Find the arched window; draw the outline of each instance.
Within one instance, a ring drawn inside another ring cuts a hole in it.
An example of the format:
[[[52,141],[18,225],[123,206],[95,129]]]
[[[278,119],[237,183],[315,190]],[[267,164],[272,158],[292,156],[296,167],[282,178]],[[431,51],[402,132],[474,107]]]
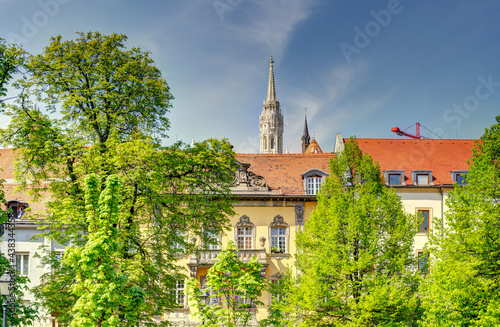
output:
[[[20,201],[14,200],[12,201],[8,201],[7,206],[7,207],[14,216],[14,218],[19,219],[21,219],[24,214],[25,210],[28,206],[28,203]]]
[[[264,136],[262,141],[263,143],[263,149],[266,150],[267,148],[267,138],[268,137]]]
[[[284,218],[280,215],[274,216],[273,222],[269,225],[269,229],[270,249],[271,253],[289,253],[289,225],[284,222]]]
[[[240,219],[240,220],[235,226],[235,242],[238,249],[243,250],[254,249],[255,229],[255,224],[251,223],[249,217],[244,214]]]
[[[275,148],[275,141],[274,137],[271,137],[270,140],[270,148],[271,150]]]

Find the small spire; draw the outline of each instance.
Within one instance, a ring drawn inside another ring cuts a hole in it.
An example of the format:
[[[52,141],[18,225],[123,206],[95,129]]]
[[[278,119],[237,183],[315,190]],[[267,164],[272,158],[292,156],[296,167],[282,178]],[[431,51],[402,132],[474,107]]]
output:
[[[304,129],[302,137],[302,153],[306,153],[305,152],[308,147],[310,143],[310,136],[308,131],[307,118],[307,108],[305,108],[305,118]]]
[[[305,121],[303,134],[302,138],[303,140],[308,138],[310,137],[309,135],[307,121],[307,108],[305,108]]]
[[[194,148],[195,147],[195,143],[194,138],[193,136],[191,144],[191,148]]]
[[[268,86],[267,97],[266,101],[276,101],[276,96],[275,87],[274,76],[273,65],[274,61],[272,55],[270,59],[269,77]]]

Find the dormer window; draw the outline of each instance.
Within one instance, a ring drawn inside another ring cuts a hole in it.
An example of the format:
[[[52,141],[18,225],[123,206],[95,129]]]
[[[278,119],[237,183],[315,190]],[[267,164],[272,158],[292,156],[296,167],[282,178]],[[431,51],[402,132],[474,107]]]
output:
[[[388,170],[384,171],[384,176],[386,183],[386,185],[391,186],[406,186],[405,182],[404,171],[402,170]]]
[[[466,180],[466,176],[468,172],[467,170],[456,170],[451,172],[453,182],[455,182],[459,185],[465,185],[467,184]]]
[[[309,176],[311,177],[307,177],[307,194],[311,195],[312,194],[316,194],[319,192],[319,188],[321,184],[322,179],[321,176]]]
[[[428,170],[416,170],[412,172],[412,177],[414,185],[421,186],[430,186],[434,185],[433,180],[432,171]]]
[[[28,203],[20,201],[14,200],[15,201],[10,201],[7,203],[7,207],[9,210],[14,216],[14,218],[19,219],[21,219],[24,214],[25,210],[28,206]]]
[[[322,183],[328,174],[321,170],[317,169],[311,169],[302,174],[302,176],[304,180],[304,186],[305,194],[310,195],[314,195],[318,194],[321,183]]]

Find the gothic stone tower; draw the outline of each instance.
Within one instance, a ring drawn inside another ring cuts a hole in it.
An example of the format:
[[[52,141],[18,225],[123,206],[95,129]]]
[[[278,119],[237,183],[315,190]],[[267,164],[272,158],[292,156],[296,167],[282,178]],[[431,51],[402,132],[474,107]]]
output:
[[[280,104],[276,97],[274,78],[273,65],[274,62],[271,56],[270,62],[268,88],[267,93],[267,97],[263,104],[262,112],[259,119],[260,141],[260,153],[269,154],[283,153],[283,132],[284,128],[283,117],[280,110]]]

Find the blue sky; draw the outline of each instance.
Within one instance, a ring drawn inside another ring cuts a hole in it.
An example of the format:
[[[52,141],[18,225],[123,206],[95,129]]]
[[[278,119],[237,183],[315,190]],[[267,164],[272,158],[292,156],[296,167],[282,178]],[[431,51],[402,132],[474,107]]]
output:
[[[166,145],[178,139],[186,141],[227,137],[239,152],[259,152],[258,120],[266,94],[270,55],[275,59],[276,90],[285,119],[284,147],[299,153],[305,106],[308,112],[309,132],[314,135],[324,151],[332,151],[336,132],[347,136],[382,138],[400,137],[389,131],[393,127],[407,128],[417,122],[444,138],[479,138],[500,112],[500,43],[498,37],[500,29],[500,2],[492,0],[473,1],[463,0],[432,1],[428,0],[357,0],[353,1],[327,0],[151,0],[147,1],[117,0],[0,0],[0,36],[22,44],[26,50],[38,54],[49,42],[49,37],[61,34],[66,39],[74,38],[76,31],[98,31],[104,34],[123,33],[128,35],[128,47],[138,46],[150,52],[175,96],[169,117],[172,125]],[[9,122],[1,116],[0,127]],[[423,135],[437,137],[424,130]]]

